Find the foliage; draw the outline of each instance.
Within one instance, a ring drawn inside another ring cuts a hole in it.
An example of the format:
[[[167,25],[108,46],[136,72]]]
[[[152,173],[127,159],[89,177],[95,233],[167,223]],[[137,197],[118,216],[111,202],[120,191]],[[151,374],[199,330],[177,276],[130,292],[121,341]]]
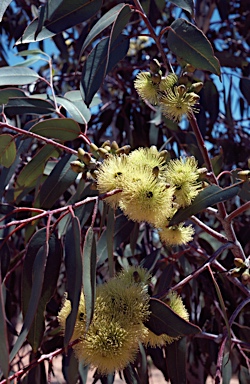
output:
[[[149,383],[149,367],[152,362],[172,384],[205,382],[209,374],[218,382],[228,383],[234,373],[241,384],[249,381],[249,310],[249,256],[250,252],[249,231],[250,186],[249,181],[249,104],[250,64],[248,59],[250,2],[241,0],[220,0],[213,2],[182,0],[101,1],[70,0],[40,2],[36,0],[4,0],[0,6],[1,31],[0,50],[0,102],[1,106],[0,137],[0,257],[1,265],[0,314],[0,353],[1,383],[16,379],[23,383],[51,382],[55,357],[63,354],[62,373],[67,383],[85,383],[89,366],[75,356],[82,356],[96,368],[93,382],[112,383],[116,367],[125,383]],[[118,362],[112,359],[115,350]]]

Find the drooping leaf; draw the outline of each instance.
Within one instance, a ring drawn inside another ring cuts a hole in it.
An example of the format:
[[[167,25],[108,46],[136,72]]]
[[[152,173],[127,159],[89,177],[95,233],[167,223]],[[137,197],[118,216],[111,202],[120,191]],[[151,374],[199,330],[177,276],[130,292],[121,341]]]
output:
[[[214,53],[211,44],[201,30],[186,20],[181,18],[174,21],[170,26],[167,36],[167,42],[170,50],[176,55],[187,62],[192,65],[196,68],[208,71],[220,76],[220,65],[218,59],[214,55]]]
[[[9,370],[9,351],[8,340],[6,322],[5,304],[4,299],[3,291],[4,287],[2,284],[2,279],[0,274],[0,368],[5,378],[9,377],[8,376]]]
[[[37,98],[21,97],[17,97],[19,98],[10,98],[8,102],[5,107],[5,111],[7,115],[11,116],[15,116],[19,114],[36,114],[47,115],[55,112],[55,109],[53,105],[48,101]]]
[[[123,372],[124,378],[127,384],[141,384],[141,381],[135,368],[132,364],[129,363],[124,369]]]
[[[59,153],[52,145],[46,145],[40,149],[31,160],[31,161],[26,164],[18,175],[15,184],[14,196],[15,200],[25,189],[30,189],[35,187],[38,179],[40,178],[43,172],[45,164],[49,157],[54,156],[52,157],[57,157]]]
[[[167,356],[166,362],[168,371],[169,377],[171,384],[186,384],[186,350],[187,348],[186,337],[183,338],[174,342],[169,345],[166,346]]]
[[[80,56],[81,57],[88,45],[106,28],[114,22],[121,10],[125,7],[129,8],[129,6],[124,4],[125,3],[121,3],[112,8],[101,17],[93,27],[86,38],[83,44],[81,49]]]
[[[183,9],[190,13],[191,16],[193,16],[194,10],[194,1],[192,0],[169,0],[170,2]]]
[[[25,85],[30,84],[36,81],[39,77],[39,75],[33,70],[29,68],[25,67],[26,68],[18,67],[4,67],[0,68],[0,86],[11,85]]]
[[[202,90],[201,95],[201,103],[209,114],[209,123],[211,127],[216,121],[219,113],[219,94],[217,88],[214,83],[214,82],[210,81],[206,81]]]
[[[91,322],[93,317],[95,300],[96,282],[96,257],[97,259],[96,248],[95,235],[92,227],[90,227],[87,232],[85,238],[83,249],[83,274],[82,278],[84,294],[86,311],[86,332]]]
[[[250,86],[250,79],[248,78],[242,77],[240,80],[239,86],[242,93],[244,97],[250,106],[250,96],[249,92]]]
[[[78,158],[74,155],[67,155],[60,159],[59,161],[45,181],[42,186],[39,194],[36,200],[36,205],[44,208],[45,209],[50,209],[57,200],[68,188],[74,181],[77,175],[75,172],[73,172],[70,166],[70,162]]]
[[[22,37],[18,40],[16,44],[27,43],[36,41],[40,41],[49,37],[51,37],[74,26],[87,20],[96,14],[96,13],[100,8],[102,4],[102,0],[95,0],[91,1],[87,0],[73,0],[70,2],[67,0],[61,0],[59,3],[58,0],[52,0],[41,6],[39,18],[32,21],[32,22],[26,29]]]
[[[196,326],[185,320],[178,315],[167,305],[163,302],[155,298],[151,298],[150,301],[149,309],[151,313],[149,318],[145,325],[153,332],[157,335],[166,334],[172,337],[176,337],[195,334],[201,332],[200,328]]]
[[[115,221],[114,210],[110,207],[109,206],[107,221],[107,249],[108,257],[109,275],[112,277],[114,273],[114,247],[114,235]]]
[[[67,347],[73,333],[78,309],[82,285],[82,265],[81,242],[81,231],[80,226],[79,219],[73,216],[71,223],[71,225],[68,229],[65,240],[65,258],[66,280],[67,299],[71,301],[71,312],[66,321],[66,326],[64,338],[64,346]]]
[[[3,134],[1,135],[0,136],[0,164],[5,167],[8,168],[12,165],[15,160],[16,156],[16,147],[14,139],[15,138],[11,135],[7,134]]]
[[[89,108],[86,105],[83,100],[80,90],[73,90],[75,91],[70,91],[66,93],[65,93],[64,97],[73,103],[80,112],[84,117],[87,122],[89,121],[91,117],[91,113]],[[69,111],[68,111],[69,113],[71,112]]]
[[[241,183],[237,183],[239,184],[234,184],[230,186],[223,189],[216,185],[211,185],[207,187],[199,193],[193,201],[191,205],[186,208],[182,209],[182,208],[178,210],[171,220],[169,224],[170,226],[175,225],[179,223],[184,221],[191,216],[196,214],[202,211],[206,208],[212,205],[231,199],[239,193]]]
[[[2,0],[0,3],[0,21],[1,23],[4,14],[7,8],[11,2],[13,0]]]
[[[1,89],[0,92],[0,104],[7,104],[9,98],[18,97],[25,97],[25,93],[21,89],[15,88],[7,88],[5,89]]]
[[[57,103],[63,106],[76,122],[83,124],[87,124],[91,117],[90,112],[86,105],[85,105],[83,101],[82,104],[79,109],[79,106],[74,101],[70,100],[65,97],[58,97],[57,95],[56,99]]]
[[[73,350],[71,349],[69,349],[66,356],[64,353],[62,363],[62,372],[67,383],[68,384],[73,384],[77,383],[79,375],[78,368],[78,361]]]
[[[34,125],[33,126],[30,131],[32,132],[48,138],[53,138],[59,140],[63,142],[65,141],[69,141],[73,140],[77,138],[81,132],[80,128],[77,122],[69,118],[64,118],[62,119],[48,119],[40,122]]]
[[[49,247],[43,279],[41,294],[33,322],[27,338],[35,353],[37,351],[41,343],[45,329],[45,323],[44,314],[46,306],[56,290],[62,257],[62,248],[61,243],[53,233],[48,242]],[[23,268],[22,287],[22,296],[23,294],[22,303],[24,316],[27,312],[32,288],[34,283],[33,276],[33,272],[36,259],[40,249],[46,242],[46,228],[43,228],[33,236],[29,244],[25,259]]]
[[[113,41],[111,47],[109,44],[109,38],[105,38],[100,41],[93,49],[85,62],[82,73],[81,83],[81,87],[84,93],[85,102],[88,106],[90,104],[95,94],[100,87],[106,74],[125,56],[128,50],[129,46],[129,41],[127,37],[120,34],[117,39]]]

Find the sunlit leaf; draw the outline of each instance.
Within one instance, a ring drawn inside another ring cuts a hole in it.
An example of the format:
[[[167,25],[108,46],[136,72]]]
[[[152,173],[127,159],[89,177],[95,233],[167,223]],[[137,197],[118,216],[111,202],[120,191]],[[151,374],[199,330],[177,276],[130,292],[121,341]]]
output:
[[[40,122],[34,125],[33,126],[30,131],[32,132],[48,138],[53,138],[62,141],[69,141],[73,140],[77,138],[81,132],[80,128],[77,122],[71,119],[67,118],[61,119],[47,119]]]
[[[177,56],[184,60],[188,63],[192,65],[196,68],[208,71],[216,74],[220,77],[220,65],[218,59],[214,55],[214,53],[211,44],[201,30],[186,20],[181,18],[174,21],[170,26],[167,36],[167,42],[170,50]]]
[[[240,184],[235,184],[223,189],[216,185],[211,185],[207,187],[199,193],[193,201],[191,205],[186,208],[182,208],[178,210],[171,220],[169,224],[171,226],[177,224],[186,220],[191,216],[196,214],[202,211],[206,208],[212,205],[228,200],[232,198],[238,194],[240,190]]]
[[[65,97],[58,97],[57,95],[56,99],[57,103],[63,106],[66,110],[72,117],[73,119],[79,123],[83,124],[87,124],[91,117],[90,112],[86,105],[85,105],[83,101],[82,104],[79,109],[78,107],[78,103],[73,102],[75,101],[70,100]]]
[[[95,235],[92,227],[90,227],[87,232],[85,238],[83,249],[83,274],[82,279],[84,292],[86,311],[86,332],[91,322],[93,317],[95,300],[96,282],[96,257],[97,259],[96,248]]]
[[[150,298],[150,304],[149,309],[151,313],[149,318],[145,325],[153,332],[157,335],[166,334],[172,337],[177,337],[187,335],[195,334],[201,332],[200,328],[196,326],[185,320],[178,315],[167,305],[163,302],[155,298]]]
[[[9,98],[24,97],[25,97],[25,92],[20,89],[16,88],[5,88],[0,90],[0,104],[5,104],[7,103]]]
[[[39,75],[33,70],[29,68],[25,67],[26,68],[18,67],[4,67],[0,68],[0,86],[11,85],[25,85],[30,84],[36,81],[39,77]]]
[[[9,168],[13,163],[15,161],[16,155],[16,147],[14,139],[15,138],[11,135],[7,134],[3,134],[1,135],[0,136],[0,164],[5,167]]]
[[[192,0],[169,0],[170,2],[183,9],[190,13],[192,15],[193,15],[194,9],[194,1]]]
[[[12,0],[1,0],[0,5],[0,21],[1,23],[4,14],[7,8],[8,7]]]
[[[76,90],[74,91],[70,91],[66,93],[65,93],[64,97],[70,101],[71,101],[84,117],[84,119],[87,121],[85,122],[89,122],[91,115],[90,109],[88,108],[83,100],[80,90]],[[70,114],[70,111],[69,112]]]

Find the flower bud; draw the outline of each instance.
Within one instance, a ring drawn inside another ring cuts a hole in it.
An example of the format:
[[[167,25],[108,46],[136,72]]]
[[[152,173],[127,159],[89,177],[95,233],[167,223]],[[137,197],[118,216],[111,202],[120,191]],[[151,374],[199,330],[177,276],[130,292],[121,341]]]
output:
[[[98,149],[98,148],[94,143],[90,143],[90,150],[93,155],[97,158],[99,158]]]
[[[108,151],[104,148],[99,148],[97,151],[97,152],[100,156],[101,157],[104,159],[107,157],[108,153]]]
[[[83,155],[84,157],[85,152],[83,148],[78,148],[78,158],[81,160],[83,160]]]
[[[179,95],[182,96],[186,93],[186,86],[182,84],[183,85],[179,85],[177,88]]]
[[[159,84],[161,81],[161,75],[157,73],[155,75],[154,73],[151,77],[151,80],[153,84]]]
[[[235,258],[234,261],[235,266],[238,268],[243,268],[245,267],[245,263],[244,260],[243,260],[240,258]]]
[[[70,164],[71,168],[74,172],[79,173],[83,172],[85,168],[85,164],[82,163],[78,160],[74,160],[76,161],[72,161]]]
[[[119,147],[116,141],[113,141],[111,144],[111,148],[114,152],[115,151],[119,149]]]
[[[89,153],[85,152],[83,156],[82,160],[87,166],[91,161],[91,155]]]
[[[242,284],[247,285],[250,281],[250,275],[248,267],[242,274],[241,278]]]
[[[237,174],[237,175],[240,179],[244,181],[248,181],[250,176],[250,170],[241,170],[243,171],[239,171]]]
[[[190,87],[190,91],[192,91],[196,93],[200,92],[203,87],[203,83],[202,82],[198,82],[191,85],[193,86]]]
[[[161,66],[158,60],[156,59],[154,59],[150,61],[150,70],[152,74],[159,74],[161,67]]]
[[[107,146],[110,146],[110,140],[106,140],[102,145],[101,147],[104,148]]]
[[[115,152],[117,155],[122,154],[129,154],[131,147],[130,145],[126,145],[122,147],[115,151],[117,152]]]

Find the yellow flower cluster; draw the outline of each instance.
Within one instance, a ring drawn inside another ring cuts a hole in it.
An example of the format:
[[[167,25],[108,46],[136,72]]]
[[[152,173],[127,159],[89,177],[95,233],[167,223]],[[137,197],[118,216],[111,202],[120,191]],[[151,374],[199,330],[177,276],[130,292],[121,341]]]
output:
[[[129,363],[134,361],[139,348],[139,343],[152,346],[163,345],[175,340],[167,335],[163,335],[157,336],[144,325],[150,314],[149,309],[149,303],[148,286],[150,279],[150,275],[145,269],[138,267],[131,267],[126,271],[122,272],[108,282],[98,287],[93,319],[86,333],[86,314],[84,296],[82,292],[79,305],[72,341],[78,338],[79,342],[73,346],[76,357],[86,365],[89,365],[97,368],[99,373],[106,374],[125,368]],[[188,320],[188,315],[180,297],[175,293],[168,295],[166,303],[179,315]],[[70,301],[66,299],[58,315],[58,319],[63,332],[65,331],[66,321],[71,311],[71,306]]]
[[[192,240],[192,237],[194,232],[191,226],[185,227],[182,222],[179,226],[167,227],[170,220],[179,208],[188,206],[199,192],[203,184],[198,180],[200,175],[200,170],[195,159],[190,157],[166,161],[166,151],[159,152],[155,146],[148,148],[141,148],[133,151],[127,155],[123,154],[119,156],[110,154],[101,164],[97,172],[97,188],[102,193],[106,193],[116,189],[120,190],[119,192],[106,198],[106,202],[114,208],[119,206],[127,217],[132,220],[138,222],[147,222],[159,229],[159,233],[162,241],[168,245],[182,245]]]
[[[198,92],[202,86],[201,82],[193,84],[189,89],[183,84],[178,85],[178,76],[172,73],[165,77],[161,77],[161,72],[158,68],[153,72],[139,72],[134,83],[135,88],[142,99],[154,105],[159,105],[161,108],[164,115],[168,118],[174,121],[179,122],[184,115],[190,116],[193,111],[196,112],[195,104],[199,101],[199,95],[192,90]]]

